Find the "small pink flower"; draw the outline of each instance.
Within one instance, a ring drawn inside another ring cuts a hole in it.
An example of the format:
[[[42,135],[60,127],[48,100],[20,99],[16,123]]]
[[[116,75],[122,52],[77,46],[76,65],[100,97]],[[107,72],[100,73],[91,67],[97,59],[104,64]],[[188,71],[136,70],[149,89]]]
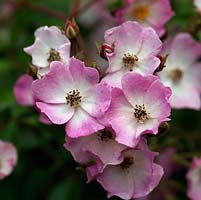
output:
[[[94,176],[101,172],[105,167],[107,164],[114,165],[119,163],[123,161],[122,160],[121,154],[123,150],[127,149],[127,146],[120,144],[115,141],[115,135],[113,131],[109,129],[104,129],[102,130],[97,132],[89,136],[80,137],[75,139],[76,138],[70,138],[66,135],[66,141],[65,148],[70,151],[76,161],[85,166],[89,166],[87,170],[88,174],[88,181],[89,181],[94,178]],[[96,166],[91,165],[90,167],[90,161],[95,161]],[[92,173],[92,169],[93,171],[93,175],[91,175]]]
[[[152,74],[157,67],[158,67],[160,63],[160,59],[156,55],[161,51],[162,44],[158,36],[152,28],[144,28],[136,22],[127,21],[120,26],[118,26],[110,29],[106,31],[105,35],[105,39],[106,43],[114,46],[114,52],[107,54],[109,63],[109,66],[107,70],[107,76],[103,79],[110,84],[115,87],[121,87],[121,79],[124,74],[129,71],[133,71],[145,75]]]
[[[62,33],[60,29],[59,29],[55,26],[49,26],[51,27],[44,26],[36,30],[35,35],[35,40],[34,44],[24,49],[25,52],[32,56],[32,62],[38,69],[38,77],[40,77],[46,74],[49,70],[49,66],[52,61],[60,61],[64,63],[68,64],[70,55],[70,42],[66,36]]]
[[[114,195],[126,200],[136,198],[142,197],[148,195],[159,183],[163,175],[163,171],[162,167],[154,163],[154,158],[158,153],[150,151],[147,146],[145,140],[142,140],[135,149],[131,149],[123,152],[123,161],[117,165],[109,165],[105,168],[103,172],[97,176],[97,180],[104,188],[104,189],[108,191],[108,197],[114,196]]]
[[[181,33],[177,35],[176,34],[175,38],[167,40],[164,44],[163,54],[168,54],[168,56],[165,64],[166,66],[160,74],[161,81],[172,89],[172,95],[170,99],[171,106],[174,108],[188,108],[195,109],[199,110],[201,103],[200,98],[201,84],[201,62],[197,62],[201,55],[201,45],[197,42],[187,33]]]
[[[120,22],[127,20],[134,20],[145,26],[150,26],[154,28],[159,36],[162,36],[165,32],[164,26],[174,15],[174,13],[171,8],[170,1],[168,0],[127,0],[126,6],[122,9],[121,9],[117,12],[117,16]]]
[[[200,200],[201,194],[201,158],[194,158],[190,168],[187,174],[188,188],[187,192],[188,196],[191,200]]]
[[[32,89],[32,86],[33,78],[27,74],[24,74],[17,80],[15,85],[14,88],[14,92],[16,99],[17,103],[22,106],[35,106],[35,101]],[[47,124],[51,124],[51,122],[45,114],[41,113],[39,117],[39,121],[42,123]]]
[[[109,86],[104,82],[98,83],[99,79],[98,71],[93,68],[87,67],[84,66],[84,63],[74,58],[73,57],[70,61],[68,68],[62,63],[57,61],[53,62],[50,67],[50,72],[41,79],[35,80],[32,85],[33,92],[36,99],[36,103],[37,107],[41,110],[41,112],[46,114],[51,121],[56,124],[62,124],[66,123],[66,131],[69,137],[73,137],[74,138],[91,134],[95,132],[104,128],[104,126],[97,121],[97,117],[103,115],[108,108],[110,104],[111,98],[111,90]]]
[[[34,104],[34,99],[31,87],[33,80],[34,79],[30,76],[26,74],[24,74],[18,79],[14,87],[14,91],[17,102],[19,104],[23,106],[33,106]]]
[[[159,125],[163,122],[169,120],[168,117],[170,114],[170,106],[168,100],[171,93],[170,89],[164,86],[160,81],[158,77],[151,75],[143,76],[139,74],[131,72],[128,72],[123,76],[122,81],[122,90],[118,88],[114,88],[112,92],[112,101],[106,115],[106,119],[108,116],[108,121],[116,133],[116,141],[120,143],[131,147],[135,147],[140,139],[141,135],[148,133],[157,134]]]
[[[8,142],[3,142],[5,141],[0,140],[0,180],[11,174],[11,173],[13,169],[16,164],[17,160],[17,153],[16,149],[14,145]]]
[[[198,12],[201,13],[201,0],[194,0],[194,4]]]

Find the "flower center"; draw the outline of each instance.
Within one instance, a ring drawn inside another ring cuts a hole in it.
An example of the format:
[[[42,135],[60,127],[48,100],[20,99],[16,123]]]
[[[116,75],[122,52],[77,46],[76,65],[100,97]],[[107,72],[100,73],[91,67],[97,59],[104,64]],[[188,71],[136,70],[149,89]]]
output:
[[[127,169],[131,167],[131,164],[132,166],[134,162],[133,157],[124,157],[124,159],[122,163],[120,165],[122,169]]]
[[[169,73],[169,77],[174,81],[172,82],[177,82],[181,80],[183,76],[183,73],[180,69],[176,68],[174,69],[172,69]]]
[[[147,19],[150,13],[150,9],[149,5],[145,4],[146,5],[140,5],[136,7],[131,11],[131,15],[136,19],[139,21],[143,21]]]
[[[124,67],[128,68],[131,72],[133,69],[132,69],[137,61],[138,61],[138,57],[136,55],[128,53],[127,53],[125,54],[124,55],[122,61],[123,59],[123,63]]]
[[[147,112],[144,104],[140,105],[135,105],[134,110],[134,115],[138,122],[138,123],[142,124],[146,121],[150,119],[149,114],[151,114]]]
[[[81,93],[77,90],[73,90],[69,92],[68,91],[66,98],[65,96],[67,103],[67,105],[70,105],[72,107],[76,107],[80,105],[82,97],[80,94]]]
[[[51,48],[49,52],[49,56],[47,60],[50,64],[52,61],[60,61],[61,59],[59,52],[57,51],[53,48]]]
[[[105,129],[101,131],[98,135],[99,136],[101,141],[108,142],[109,140],[113,140],[114,138],[114,134],[108,130]]]

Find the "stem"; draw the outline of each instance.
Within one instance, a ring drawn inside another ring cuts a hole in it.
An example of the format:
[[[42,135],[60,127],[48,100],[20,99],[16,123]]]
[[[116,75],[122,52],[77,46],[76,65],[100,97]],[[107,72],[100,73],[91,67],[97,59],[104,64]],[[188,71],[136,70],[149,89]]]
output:
[[[59,11],[56,11],[52,9],[45,7],[42,6],[38,4],[33,3],[28,0],[21,0],[17,5],[18,8],[27,8],[33,11],[35,11],[49,16],[54,17],[63,21],[66,21],[67,17],[68,16],[63,13]]]

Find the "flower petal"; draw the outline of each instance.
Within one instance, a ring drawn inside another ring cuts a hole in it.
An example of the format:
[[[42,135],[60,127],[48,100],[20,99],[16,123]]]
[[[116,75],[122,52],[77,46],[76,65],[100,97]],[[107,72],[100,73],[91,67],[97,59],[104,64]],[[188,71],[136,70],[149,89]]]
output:
[[[51,104],[40,102],[36,102],[36,106],[39,108],[42,113],[45,113],[52,123],[57,124],[63,124],[70,120],[74,113],[74,108],[71,107],[66,104]]]
[[[49,26],[43,26],[45,27],[41,27],[36,30],[35,35],[36,38],[40,38],[49,48],[53,48],[57,50],[59,46],[63,45],[64,43],[68,43],[69,46],[70,44],[70,42],[67,37],[63,34],[62,34],[61,30],[57,27],[56,26],[52,26],[48,27]]]
[[[30,76],[26,74],[25,74],[21,76],[17,81],[15,85],[14,90],[15,96],[18,103],[23,106],[30,106],[34,105],[33,92],[32,94],[31,85],[33,81],[33,78]]]
[[[32,56],[32,63],[37,66],[42,67],[47,67],[49,64],[48,59],[47,61],[49,54],[49,50],[50,50],[48,46],[42,42],[39,38],[36,38],[36,39],[33,45],[32,45],[28,47],[24,48],[24,51],[28,54]]]
[[[32,89],[35,96],[37,100],[43,101],[47,103],[65,103],[66,101],[65,97],[67,93],[73,89],[73,80],[71,75],[67,67],[63,66],[65,65],[60,62],[56,61],[51,63],[50,71],[44,78],[40,79],[34,81],[32,85]]]
[[[107,110],[108,109],[111,102],[111,89],[107,83],[103,82],[100,82],[102,83],[96,85],[88,90],[88,91],[84,93],[84,96],[82,100],[81,107],[87,112],[94,117],[98,117],[103,115]]]
[[[82,109],[83,108],[78,107],[75,111],[74,115],[68,123],[67,122],[66,128],[66,132],[69,137],[76,138],[82,136],[86,136],[94,133],[104,128],[104,126],[98,123],[98,121],[87,113],[87,112]]]
[[[81,61],[73,57],[74,58],[71,58],[69,66],[69,71],[71,72],[75,85],[76,89],[78,89],[81,93],[81,94],[83,93],[91,87],[93,87],[93,85],[98,83],[99,79],[99,75],[97,70],[93,68],[89,67],[85,67],[84,63]]]

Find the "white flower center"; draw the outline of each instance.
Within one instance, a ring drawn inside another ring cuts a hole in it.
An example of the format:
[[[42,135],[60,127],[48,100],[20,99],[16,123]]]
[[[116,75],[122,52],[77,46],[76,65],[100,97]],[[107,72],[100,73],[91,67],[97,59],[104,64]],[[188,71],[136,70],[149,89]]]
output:
[[[175,69],[170,70],[168,75],[172,80],[172,81],[176,83],[177,82],[178,82],[182,79],[183,75],[183,73],[179,68],[175,68]]]
[[[127,157],[129,156],[125,157],[124,158],[124,159],[122,163],[121,162],[120,166],[122,169],[127,169],[131,167],[134,163],[134,161],[133,157]]]
[[[146,121],[150,119],[149,114],[151,114],[147,112],[144,104],[140,105],[135,105],[134,110],[134,115],[138,122],[138,123],[142,124]]]
[[[68,91],[66,98],[65,96],[67,103],[67,105],[70,105],[70,107],[78,107],[80,105],[82,97],[80,94],[81,93],[77,90],[73,90],[69,92]]]
[[[131,72],[132,71],[134,66],[138,60],[138,57],[136,55],[128,53],[125,53],[122,59],[124,67],[128,68]]]
[[[53,48],[51,48],[49,52],[49,56],[47,60],[50,64],[52,61],[61,61],[61,58],[59,52],[57,51]]]

